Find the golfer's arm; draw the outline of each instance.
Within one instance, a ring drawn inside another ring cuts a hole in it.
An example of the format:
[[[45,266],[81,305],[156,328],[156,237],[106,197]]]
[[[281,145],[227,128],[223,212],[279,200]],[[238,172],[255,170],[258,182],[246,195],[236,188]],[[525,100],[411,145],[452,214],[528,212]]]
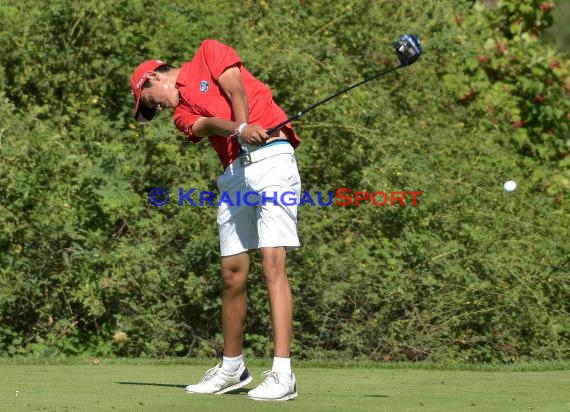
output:
[[[192,134],[199,137],[220,136],[225,136],[229,137],[235,133],[240,124],[240,123],[233,121],[220,118],[215,118],[201,117],[195,121],[192,127]]]
[[[239,123],[248,122],[249,116],[247,96],[242,81],[240,69],[238,66],[233,66],[224,71],[219,77],[218,80],[220,87],[224,93],[229,99],[231,101],[232,111],[235,121]]]
[[[227,96],[231,103],[235,121],[218,118],[210,118],[202,117],[195,122],[192,129],[193,134],[197,136],[203,137],[215,135],[224,136],[229,136],[235,133],[240,124],[248,121],[248,107],[247,96],[242,81],[239,67],[233,66],[224,71],[218,80],[223,93]]]

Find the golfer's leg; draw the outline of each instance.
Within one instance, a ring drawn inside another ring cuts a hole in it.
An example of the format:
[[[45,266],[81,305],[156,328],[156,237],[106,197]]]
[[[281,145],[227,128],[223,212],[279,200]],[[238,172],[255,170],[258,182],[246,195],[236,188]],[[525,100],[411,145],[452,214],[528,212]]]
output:
[[[247,251],[236,255],[222,257],[221,268],[221,273],[223,286],[222,303],[222,323],[224,342],[224,355],[228,357],[233,357],[241,355],[242,351],[243,337],[243,331],[247,307],[247,278],[249,270],[250,260]]]
[[[235,390],[251,382],[252,378],[241,357],[242,352],[243,330],[246,311],[246,284],[249,267],[249,257],[246,251],[238,254],[222,257],[221,272],[223,286],[222,301],[222,322],[224,341],[224,356],[222,366],[218,365],[207,372],[206,377],[198,383],[186,386],[186,393],[211,393],[221,394]]]
[[[284,247],[262,247],[260,250],[262,258],[262,264],[263,272],[269,296],[271,308],[271,315],[274,334],[275,346],[275,357],[290,358],[290,353],[292,322],[292,315],[293,307],[292,296],[285,269],[286,261],[286,251]]]

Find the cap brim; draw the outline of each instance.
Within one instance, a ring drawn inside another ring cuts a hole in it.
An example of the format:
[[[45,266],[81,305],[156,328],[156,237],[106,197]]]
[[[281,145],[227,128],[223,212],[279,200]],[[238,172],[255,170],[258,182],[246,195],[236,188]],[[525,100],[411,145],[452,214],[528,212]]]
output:
[[[144,106],[143,105],[139,105],[138,109],[135,115],[135,119],[140,122],[147,122],[151,120],[155,115],[156,111],[156,109],[152,109]]]

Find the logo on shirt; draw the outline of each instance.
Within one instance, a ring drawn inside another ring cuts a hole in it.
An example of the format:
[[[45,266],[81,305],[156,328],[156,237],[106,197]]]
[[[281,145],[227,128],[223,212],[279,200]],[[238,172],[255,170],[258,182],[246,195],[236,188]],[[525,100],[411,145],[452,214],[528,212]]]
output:
[[[204,80],[203,79],[200,83],[200,91],[203,93],[207,92],[209,86],[208,81]]]

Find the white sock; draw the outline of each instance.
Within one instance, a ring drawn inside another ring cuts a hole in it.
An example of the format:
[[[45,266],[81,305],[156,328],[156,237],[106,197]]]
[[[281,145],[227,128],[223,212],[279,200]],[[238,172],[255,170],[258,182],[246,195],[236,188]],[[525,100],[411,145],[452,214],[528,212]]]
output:
[[[222,367],[225,370],[229,372],[236,372],[239,368],[240,366],[243,362],[243,354],[238,355],[240,356],[235,357],[231,357],[223,356],[223,360]]]
[[[290,358],[288,358],[274,357],[272,369],[272,371],[278,372],[287,375],[285,376],[290,376],[292,375],[291,366],[291,362]]]

